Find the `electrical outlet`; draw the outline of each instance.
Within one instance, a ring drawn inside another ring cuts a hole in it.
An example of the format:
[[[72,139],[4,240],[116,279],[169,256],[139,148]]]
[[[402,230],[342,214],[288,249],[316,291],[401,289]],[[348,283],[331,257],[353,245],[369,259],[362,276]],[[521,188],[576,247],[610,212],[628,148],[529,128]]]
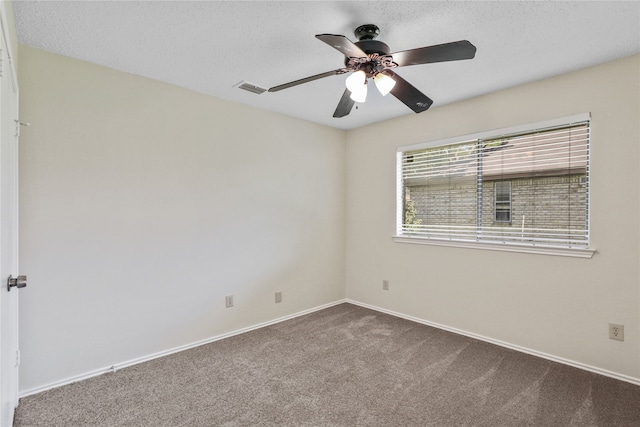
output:
[[[387,280],[383,280],[382,284],[383,286],[383,290],[389,290],[389,281]]]
[[[282,293],[283,292],[279,291],[275,293],[275,303],[281,303],[282,301]]]
[[[613,323],[609,323],[609,338],[613,340],[624,341],[624,325],[620,324]]]
[[[233,295],[227,295],[226,297],[225,295],[225,300],[226,308],[228,308],[233,307],[234,303],[234,299]]]

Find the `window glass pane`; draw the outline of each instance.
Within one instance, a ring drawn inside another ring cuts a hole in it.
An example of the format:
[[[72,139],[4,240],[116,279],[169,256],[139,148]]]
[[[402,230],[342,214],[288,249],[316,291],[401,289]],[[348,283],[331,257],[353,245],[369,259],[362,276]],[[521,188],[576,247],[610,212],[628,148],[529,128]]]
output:
[[[501,210],[496,209],[496,221],[498,221],[507,222],[511,220],[511,213],[509,209],[505,209]]]
[[[429,235],[434,237],[449,238],[475,234],[477,214],[477,163],[478,157],[475,142],[462,144],[405,152],[402,158],[404,198],[403,214],[404,222],[403,230],[407,233]]]
[[[501,181],[503,182],[495,182],[496,202],[510,202],[511,198],[511,182],[507,181],[507,182]]]
[[[529,132],[430,148],[403,152],[401,157],[402,223],[400,234],[431,238],[509,242],[513,243],[570,247],[588,247],[589,125],[588,121],[576,125],[558,126],[551,129],[539,129]]]

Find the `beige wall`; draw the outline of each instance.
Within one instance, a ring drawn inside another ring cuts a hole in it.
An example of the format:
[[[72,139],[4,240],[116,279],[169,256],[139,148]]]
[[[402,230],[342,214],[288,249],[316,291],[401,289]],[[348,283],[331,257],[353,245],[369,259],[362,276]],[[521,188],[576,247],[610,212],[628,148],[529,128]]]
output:
[[[572,361],[640,380],[640,231],[639,227],[640,209],[639,93],[640,55],[438,108],[420,115],[413,115],[351,131],[347,134],[347,297],[357,301]],[[585,112],[592,113],[591,180],[591,243],[598,251],[592,259],[579,259],[563,257],[396,243],[391,239],[395,231],[396,164],[395,147],[562,117]],[[622,342],[608,340],[609,321],[625,324],[626,340]],[[390,291],[382,291],[382,279],[390,280]]]
[[[29,277],[29,290],[21,294],[21,388],[22,393],[92,371],[344,299],[345,132],[235,104],[173,86],[20,45],[21,118],[32,125],[23,131],[20,143],[20,198],[21,268]],[[224,303],[226,294],[235,295],[235,307],[225,310]],[[283,303],[274,304],[274,291],[283,291]]]

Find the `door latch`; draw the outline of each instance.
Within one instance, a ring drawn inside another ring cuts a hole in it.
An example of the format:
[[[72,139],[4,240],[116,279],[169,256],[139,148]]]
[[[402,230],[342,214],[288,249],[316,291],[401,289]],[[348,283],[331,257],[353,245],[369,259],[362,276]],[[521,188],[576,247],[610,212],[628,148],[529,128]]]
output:
[[[10,275],[7,282],[7,291],[10,291],[12,287],[23,288],[27,286],[27,276],[23,275],[21,275],[15,278]]]

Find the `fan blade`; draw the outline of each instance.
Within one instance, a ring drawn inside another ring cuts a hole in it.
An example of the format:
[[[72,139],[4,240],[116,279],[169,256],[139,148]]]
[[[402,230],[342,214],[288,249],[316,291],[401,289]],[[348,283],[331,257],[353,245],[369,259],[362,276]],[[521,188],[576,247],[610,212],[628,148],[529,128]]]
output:
[[[475,58],[476,47],[467,40],[460,41],[414,49],[392,53],[393,61],[400,66],[405,66],[441,62],[469,59]]]
[[[352,108],[355,103],[355,101],[350,98],[351,92],[346,88],[343,94],[333,115],[334,119],[335,118],[343,117],[349,114]]]
[[[295,86],[323,78],[336,75],[343,74],[350,71],[347,69],[337,69],[335,70],[315,75],[280,85],[268,89],[268,92],[275,92]]]
[[[344,36],[343,35],[322,34],[314,36],[315,37],[341,52],[344,56],[349,57],[355,57],[359,58],[363,57],[367,57],[367,54],[363,51],[356,45]]]
[[[396,83],[390,93],[415,112],[419,113],[428,109],[432,105],[433,101],[428,97],[398,75],[387,69],[386,72]]]

